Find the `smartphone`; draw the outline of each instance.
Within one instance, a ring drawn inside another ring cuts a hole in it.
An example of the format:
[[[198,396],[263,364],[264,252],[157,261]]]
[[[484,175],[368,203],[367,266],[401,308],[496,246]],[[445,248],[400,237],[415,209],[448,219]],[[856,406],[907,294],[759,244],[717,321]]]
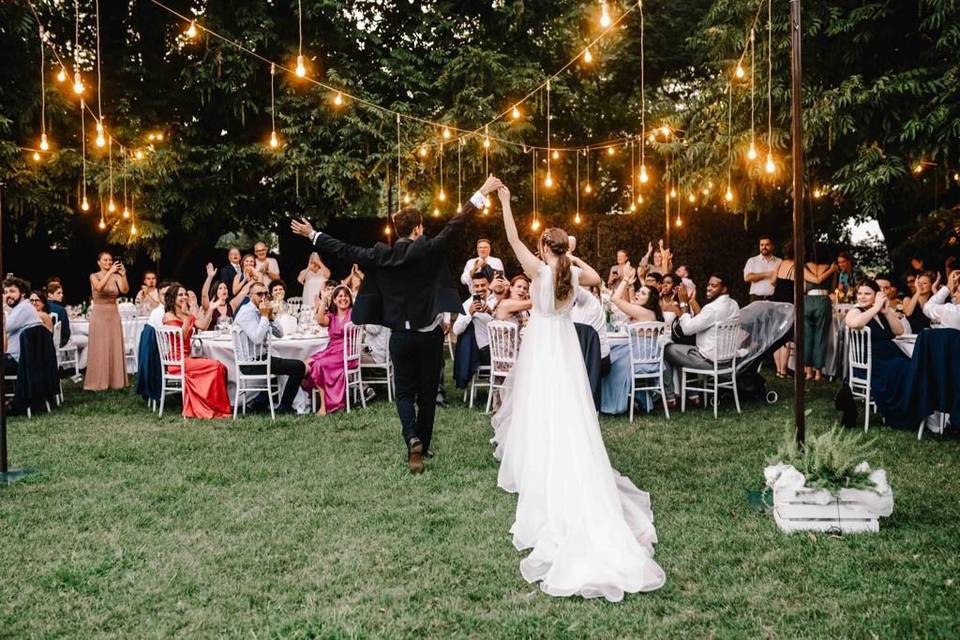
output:
[[[472,297],[475,303],[476,302],[482,302],[482,295],[480,294],[475,293]]]
[[[499,278],[503,278],[504,276],[504,272],[499,270],[495,270],[494,273],[494,279]]]

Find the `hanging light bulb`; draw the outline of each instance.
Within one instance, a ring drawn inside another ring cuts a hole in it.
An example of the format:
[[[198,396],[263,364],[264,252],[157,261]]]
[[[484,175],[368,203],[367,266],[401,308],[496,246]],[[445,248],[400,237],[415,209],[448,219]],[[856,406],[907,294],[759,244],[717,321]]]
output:
[[[588,46],[584,51],[583,55],[583,59],[586,64],[590,64],[593,60],[593,56]]]
[[[490,142],[489,138],[485,136],[483,140],[483,146],[486,150],[490,148]]]
[[[153,141],[156,139],[156,135],[154,133],[151,133],[147,135],[148,139],[148,140],[152,142]]]
[[[675,226],[678,227],[682,227],[683,223],[681,217],[678,215],[675,221]]]
[[[65,68],[61,66],[61,67],[56,76],[56,80],[59,82],[65,82],[67,75]]]
[[[344,101],[343,97],[341,92],[337,92],[337,93],[334,98],[334,102],[335,106],[342,106]]]
[[[131,227],[130,232],[131,236],[134,236],[138,234],[137,228],[135,224],[132,224]]]
[[[191,21],[190,25],[188,27],[185,31],[185,35],[189,38],[194,38],[197,34],[197,29],[195,23],[195,21]]]
[[[639,177],[639,181],[644,184],[648,183],[649,178],[645,164],[642,164],[640,170]]]
[[[578,212],[575,214],[574,223],[578,225],[581,224],[581,216],[579,212]]]
[[[446,196],[445,191],[441,188],[438,194],[438,199],[441,203],[446,201]]]
[[[677,194],[675,188],[671,187],[669,194],[671,198],[676,198]]]
[[[107,208],[110,213],[115,212],[116,208],[116,206],[115,201],[111,198],[108,203],[108,207]]]
[[[450,128],[444,127],[442,131],[442,136],[444,139],[448,139],[451,137],[451,133],[449,129]]]
[[[820,189],[819,188],[815,188],[812,193],[814,199],[818,199],[821,197],[822,193]]]
[[[920,174],[923,170],[923,166],[922,162],[919,162],[915,165],[913,170],[915,174]]]
[[[725,200],[728,202],[732,202],[734,195],[730,187],[727,188],[725,195]]]
[[[669,137],[671,130],[669,126],[667,125],[663,125],[660,129],[660,133],[665,137]]]
[[[765,169],[768,174],[772,174],[775,172],[776,168],[774,163],[772,154],[768,152],[766,161],[765,165]]]
[[[559,159],[560,155],[558,150],[553,150],[552,154],[552,158],[553,160],[557,160]]]
[[[144,156],[142,151],[138,149],[134,153],[134,158],[137,160],[142,160]]]
[[[130,213],[129,209],[125,206],[122,212],[122,215],[123,219],[129,219],[130,217]]]
[[[390,236],[392,232],[391,228],[389,224],[386,224],[384,228],[384,233],[386,236]]]
[[[703,195],[705,196],[709,195],[710,190],[706,187],[705,186],[702,190]]]
[[[101,218],[98,224],[99,229],[102,230],[106,229],[106,225],[105,221],[101,216]]]
[[[436,207],[435,207],[432,213],[433,217],[439,217],[440,213],[438,208]]]
[[[539,230],[540,226],[540,222],[539,219],[535,218],[532,222],[531,224],[531,228],[534,232],[535,231]]]
[[[426,145],[421,145],[419,152],[420,156],[422,157],[426,157],[427,153],[427,149]]]
[[[157,134],[156,132],[156,140],[159,141],[163,141],[164,139],[164,135],[162,132],[158,132]]]
[[[696,197],[694,193],[691,192],[688,197],[688,201],[691,203],[693,203],[696,201]]]
[[[104,147],[106,143],[104,132],[104,128],[101,120],[96,123],[96,128],[97,134],[96,141],[96,146],[100,147]]]
[[[614,155],[615,152],[614,147],[611,146],[607,148],[607,154],[611,156]]]
[[[600,23],[601,27],[606,28],[611,25],[611,19],[608,11],[606,2],[601,2],[601,12]]]
[[[302,78],[306,76],[306,69],[304,64],[304,60],[302,55],[297,56],[295,72],[297,76]]]
[[[73,88],[74,94],[80,95],[84,93],[85,87],[82,81],[81,75],[79,71],[75,71]]]
[[[735,76],[737,79],[741,79],[745,76],[745,72],[744,69],[741,64],[738,63],[735,70]]]
[[[34,151],[32,155],[32,159],[35,161],[39,162],[41,159],[40,153],[38,151]]]
[[[642,205],[644,203],[644,199],[642,195],[643,194],[638,194],[637,201],[637,203]]]
[[[411,201],[411,197],[409,193],[408,193],[404,195],[403,200],[404,204],[410,205]]]
[[[279,141],[275,131],[271,131],[269,142],[270,148],[277,148],[279,145]]]
[[[636,211],[636,204],[635,202],[631,202],[629,209],[630,212],[632,213]]]
[[[518,107],[518,106],[515,105],[512,110],[511,115],[512,119],[516,120],[520,118],[521,117],[521,113]]]
[[[84,211],[88,211],[90,207],[88,199],[87,199],[85,195],[82,199],[81,205],[81,209]]]
[[[592,192],[592,187],[590,183],[588,181],[585,186],[584,190],[586,194],[591,194]]]
[[[755,143],[751,141],[747,154],[748,160],[753,161],[757,159],[758,155],[755,145]]]
[[[458,202],[457,209],[456,211],[458,214],[461,213],[462,209],[462,202]]]
[[[544,186],[547,187],[552,187],[554,183],[552,178],[552,174],[548,171],[545,178],[544,182]]]
[[[43,133],[40,139],[39,147],[41,151],[48,151],[49,145],[47,138],[47,134]]]

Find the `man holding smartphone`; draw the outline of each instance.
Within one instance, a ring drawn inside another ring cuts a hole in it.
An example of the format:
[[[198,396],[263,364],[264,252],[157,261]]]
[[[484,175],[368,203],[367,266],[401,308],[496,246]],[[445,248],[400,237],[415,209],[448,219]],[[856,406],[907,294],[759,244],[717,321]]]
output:
[[[470,287],[473,292],[462,304],[462,311],[457,317],[452,329],[458,340],[457,351],[454,364],[454,375],[458,388],[464,388],[480,365],[490,364],[488,323],[493,320],[493,312],[497,301],[496,296],[491,293],[489,277],[485,271],[479,270],[473,274]],[[465,347],[468,343],[477,348],[475,349]],[[472,339],[464,336],[468,333],[472,333]],[[465,340],[464,345],[460,343]]]

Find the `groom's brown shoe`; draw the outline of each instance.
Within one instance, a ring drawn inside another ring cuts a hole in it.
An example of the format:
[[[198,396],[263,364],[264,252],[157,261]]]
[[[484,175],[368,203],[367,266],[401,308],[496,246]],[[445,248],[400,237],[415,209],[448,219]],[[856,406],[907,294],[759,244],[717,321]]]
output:
[[[413,474],[421,474],[424,470],[424,466],[422,457],[423,451],[423,444],[418,440],[412,440],[410,444],[408,456],[408,461],[410,472]]]

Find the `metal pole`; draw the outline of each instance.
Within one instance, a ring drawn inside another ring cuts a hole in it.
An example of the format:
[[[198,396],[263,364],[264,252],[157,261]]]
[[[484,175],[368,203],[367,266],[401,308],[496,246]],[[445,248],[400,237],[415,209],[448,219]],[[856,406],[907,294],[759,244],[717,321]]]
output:
[[[5,478],[9,470],[8,465],[7,430],[5,384],[5,376],[0,374],[0,474]],[[3,274],[3,240],[2,229],[3,223],[2,208],[2,191],[3,185],[0,185],[0,274]],[[5,335],[5,316],[0,309],[0,336]]]
[[[805,195],[804,168],[804,147],[802,116],[801,11],[801,0],[790,0],[791,66],[792,101],[792,171],[794,259],[802,264],[805,259],[804,214],[803,203]],[[795,270],[794,289],[795,313],[794,318],[795,362],[794,391],[795,395],[794,417],[796,443],[802,447],[805,440],[805,414],[803,365],[804,361],[804,280],[801,273]]]

